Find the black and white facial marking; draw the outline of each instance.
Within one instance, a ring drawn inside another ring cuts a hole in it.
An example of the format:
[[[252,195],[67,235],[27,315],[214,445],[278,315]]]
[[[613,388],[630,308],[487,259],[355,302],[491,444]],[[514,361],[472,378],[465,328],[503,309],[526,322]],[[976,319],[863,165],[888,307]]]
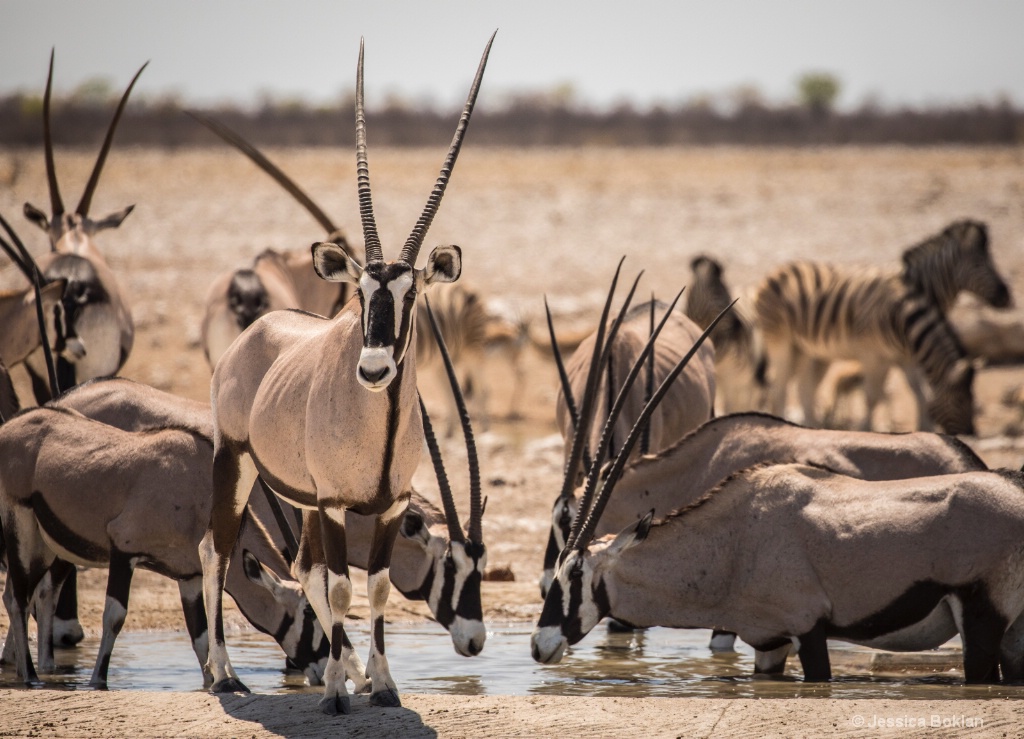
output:
[[[463,656],[474,656],[482,652],[486,639],[486,630],[484,626],[480,590],[487,559],[485,545],[468,541],[464,542],[450,541],[445,537],[432,535],[419,514],[406,512],[400,531],[402,536],[415,542],[423,548],[426,570],[424,578],[416,591],[403,593],[406,597],[426,600],[437,622],[450,632],[456,652]]]
[[[279,644],[287,656],[291,665],[305,674],[310,685],[321,685],[327,664],[330,647],[329,642],[312,608],[298,583],[283,581],[259,562],[252,554],[246,551],[242,557],[246,576],[253,582],[267,589],[285,612],[276,628],[269,632]],[[245,614],[250,621],[259,623],[260,619],[253,620],[254,614]]]
[[[110,306],[110,297],[93,265],[88,259],[72,254],[60,254],[46,269],[44,275],[48,281],[63,279],[67,284],[61,301],[62,313],[63,344],[61,354],[67,360],[73,362],[83,358],[87,352],[86,340],[82,336],[83,329],[86,333],[98,331],[110,334],[119,342],[119,328],[108,321],[92,320],[91,312],[98,307]]]
[[[268,293],[258,274],[253,269],[239,269],[232,276],[227,295],[228,305],[235,317],[236,325],[243,331],[258,318],[270,309]]]
[[[440,246],[433,250],[424,269],[416,269],[404,262],[370,261],[363,270],[338,244],[318,243],[312,246],[314,269],[324,280],[353,282],[356,286],[362,313],[363,345],[357,369],[357,379],[367,390],[378,391],[385,389],[396,376],[413,337],[416,296],[430,284],[454,282],[461,273],[461,250],[456,246]]]
[[[558,556],[565,546],[578,510],[576,499],[558,497],[553,506],[548,542],[545,552],[542,574],[540,580],[541,597],[545,598],[554,578]]]
[[[609,611],[603,583],[595,575],[592,558],[574,549],[560,556],[556,573],[545,598],[542,612],[531,638],[531,652],[535,661],[545,664],[553,664],[560,661],[567,647],[580,641]]]

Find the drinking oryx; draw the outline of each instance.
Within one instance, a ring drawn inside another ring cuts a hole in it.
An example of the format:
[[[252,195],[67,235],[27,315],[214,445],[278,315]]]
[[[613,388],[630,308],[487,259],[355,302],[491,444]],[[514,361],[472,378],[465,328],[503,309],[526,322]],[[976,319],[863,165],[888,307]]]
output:
[[[53,73],[53,56],[52,52],[43,107],[44,144],[47,178],[51,204],[50,216],[27,202],[24,206],[25,216],[49,234],[51,252],[38,259],[47,279],[67,279],[63,303],[69,330],[79,337],[87,351],[72,362],[58,360],[61,385],[65,389],[85,380],[115,374],[125,363],[133,346],[134,328],[126,296],[95,243],[94,236],[100,230],[118,227],[132,210],[133,205],[98,220],[88,217],[92,201],[117,126],[133,87],[146,65],[142,66],[131,81],[119,103],[80,201],[72,213],[66,212],[60,193],[55,169],[50,121],[50,103]],[[41,402],[48,398],[48,393],[36,370],[30,366],[37,398]]]
[[[827,636],[888,649],[911,650],[934,648],[959,632],[964,642],[965,675],[968,683],[997,680],[1000,659],[1006,679],[1024,679],[1024,547],[1024,474],[1010,471],[979,471],[895,481],[863,481],[810,465],[762,465],[736,473],[713,489],[653,524],[653,510],[615,536],[594,541],[596,528],[643,425],[662,391],[661,386],[637,421],[599,488],[588,488],[577,523],[558,558],[557,572],[531,640],[534,659],[544,663],[558,662],[568,645],[578,642],[606,614],[635,626],[718,627],[734,631],[763,654],[796,643],[807,681],[829,680]],[[949,535],[976,527],[982,532],[967,550],[949,550]],[[783,670],[784,659],[770,667],[759,665],[759,671]]]
[[[653,371],[648,363],[648,382],[662,381],[701,333],[691,320],[672,311],[672,306],[652,301],[628,310],[629,297],[609,328],[605,342],[605,324],[618,275],[617,271],[597,331],[578,345],[567,367],[563,367],[549,312],[548,320],[554,356],[562,380],[556,413],[566,444],[565,478],[553,505],[551,534],[548,541],[540,583],[541,593],[545,593],[553,575],[554,560],[565,541],[575,516],[572,494],[582,469],[599,465],[606,459],[599,454],[591,460],[589,452],[598,449],[599,439],[591,424],[597,415],[598,394],[604,398],[603,414],[607,415],[630,370],[642,353],[645,359],[653,355]],[[650,449],[663,449],[711,417],[715,392],[714,349],[710,342],[700,347],[694,359],[668,390],[667,406],[652,417],[651,427],[647,429]],[[627,388],[622,419],[610,427],[606,448],[613,451],[623,441],[630,428],[625,419],[638,416],[645,400],[644,391],[639,386]],[[658,341],[650,351],[647,345],[652,330],[658,331]],[[654,329],[651,319],[657,312],[661,313],[659,327]],[[583,403],[577,409],[574,398],[582,393]]]
[[[349,712],[351,703],[345,685],[346,674],[363,687],[363,669],[343,630],[351,596],[345,541],[345,511],[376,516],[368,580],[372,624],[370,656],[365,672],[374,705],[400,705],[400,700],[384,654],[384,610],[389,590],[388,571],[392,550],[409,498],[409,483],[417,465],[424,436],[417,400],[415,357],[407,351],[415,336],[415,300],[429,285],[456,281],[461,273],[461,249],[443,245],[432,250],[424,269],[415,269],[417,255],[442,198],[465,134],[483,75],[493,36],[484,52],[440,176],[397,261],[385,262],[374,218],[366,153],[366,134],[363,107],[363,52],[361,43],[357,70],[356,107],[358,191],[367,262],[363,270],[343,248],[326,242],[312,246],[314,268],[322,279],[355,283],[358,300],[349,301],[333,320],[294,311],[275,311],[260,318],[229,347],[214,370],[211,393],[215,429],[214,496],[210,527],[200,547],[208,618],[213,627],[209,664],[215,679],[213,692],[246,690],[231,665],[223,638],[221,602],[227,563],[248,491],[236,489],[241,454],[250,455],[262,479],[281,497],[305,509],[296,573],[326,631],[328,623],[331,647],[321,708],[326,713]],[[481,576],[486,561],[483,543],[471,537],[450,543],[450,564],[470,577]],[[482,622],[462,621],[451,632],[466,654],[478,653],[485,637]]]
[[[250,267],[229,271],[217,277],[208,290],[201,330],[203,350],[211,369],[234,339],[258,318],[271,310],[295,308],[332,318],[351,297],[350,287],[346,282],[334,283],[319,279],[313,268],[311,255],[308,250],[282,252],[267,248],[257,256]],[[521,323],[515,324],[490,310],[478,292],[461,284],[448,284],[438,287],[432,304],[435,315],[441,324],[448,348],[458,368],[461,384],[476,418],[486,426],[488,421],[488,386],[484,364],[487,355],[500,354],[515,370],[514,394],[519,388],[518,362],[527,338],[526,326]],[[191,112],[191,116],[244,154],[298,202],[326,232],[328,241],[337,244],[349,252],[360,266],[364,261],[362,254],[345,237],[343,231],[297,183],[246,139],[222,123],[199,113]],[[431,371],[442,385],[446,383],[444,368],[430,334],[417,332],[415,348],[419,372]],[[457,424],[457,414],[448,413],[447,435],[451,436]],[[421,304],[417,310],[425,321]]]
[[[771,376],[770,411],[783,415],[789,381],[796,376],[805,424],[816,423],[815,394],[830,360],[855,358],[863,366],[867,411],[862,428],[870,428],[872,412],[882,397],[885,379],[892,364],[901,366],[918,403],[918,429],[929,430],[936,422],[947,432],[973,434],[973,367],[944,315],[959,292],[968,290],[996,308],[1011,303],[1009,290],[992,263],[985,224],[969,220],[954,222],[941,233],[904,252],[902,273],[880,270],[852,270],[814,262],[799,262],[782,266],[766,276],[756,291],[755,310],[764,338]]]
[[[55,406],[28,409],[0,428],[0,512],[8,559],[8,579],[4,597],[11,625],[7,647],[13,646],[19,675],[30,684],[38,680],[29,654],[26,627],[28,609],[34,594],[39,633],[39,666],[43,672],[53,671],[52,635],[54,596],[74,564],[109,568],[101,645],[89,685],[105,688],[110,657],[115,640],[125,620],[133,570],[142,566],[178,581],[186,624],[207,685],[212,681],[205,669],[208,641],[198,546],[206,529],[211,503],[212,439],[207,435],[185,427],[167,426],[129,432],[71,411],[77,404],[74,393]],[[288,567],[260,523],[245,511],[226,587],[250,623],[277,640],[292,664],[305,673],[311,684],[320,684],[330,646],[298,583],[288,577]]]

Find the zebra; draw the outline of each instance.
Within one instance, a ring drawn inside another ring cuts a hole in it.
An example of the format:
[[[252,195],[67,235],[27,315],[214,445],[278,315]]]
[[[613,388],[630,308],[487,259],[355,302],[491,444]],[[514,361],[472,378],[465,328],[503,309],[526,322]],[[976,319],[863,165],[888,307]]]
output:
[[[752,410],[760,407],[762,395],[766,389],[766,360],[759,330],[749,315],[738,305],[724,317],[712,335],[715,348],[715,358],[717,393],[715,408],[716,413],[729,413]],[[724,268],[716,259],[702,254],[694,258],[690,264],[693,275],[687,294],[685,313],[698,327],[705,328],[723,308],[734,301],[723,279]]]
[[[881,398],[887,372],[894,363],[903,369],[918,403],[918,427],[928,431],[936,421],[949,433],[973,434],[973,366],[945,316],[945,310],[960,291],[969,291],[997,308],[1011,304],[1009,289],[991,261],[986,226],[978,221],[956,221],[939,234],[903,252],[903,271],[896,273],[875,268],[849,269],[809,261],[786,264],[767,275],[756,290],[754,309],[763,334],[772,378],[769,394],[769,410],[777,415],[783,413],[789,380],[798,374],[798,392],[806,424],[815,422],[814,394],[831,359],[856,359],[863,365],[867,412],[861,428],[870,428],[872,412]]]

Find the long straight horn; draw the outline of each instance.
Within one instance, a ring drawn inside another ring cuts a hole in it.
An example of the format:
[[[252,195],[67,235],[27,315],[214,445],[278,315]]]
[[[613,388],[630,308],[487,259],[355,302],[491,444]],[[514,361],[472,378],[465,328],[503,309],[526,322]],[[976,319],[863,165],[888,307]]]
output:
[[[357,72],[355,112],[356,119],[357,153],[357,185],[360,214],[364,238],[365,258],[367,263],[374,261],[383,261],[383,252],[374,218],[367,158],[365,113],[364,112],[364,42],[361,38]]]
[[[149,63],[148,61],[142,65],[129,84],[122,97],[111,122],[93,170],[77,208],[75,212],[84,217],[87,216],[95,190],[107,156],[109,152],[118,123],[134,86],[137,80]]]
[[[432,221],[437,211],[453,169],[461,147],[463,138],[473,110],[491,47],[497,30],[488,41],[481,59],[447,156],[441,168],[439,176],[429,197],[427,203],[402,250],[400,260],[411,266],[415,266],[417,255]]]
[[[54,60],[54,51],[52,48],[48,75],[43,104],[43,117],[44,149],[47,179],[51,204],[51,222],[60,220],[64,213],[64,205],[60,193],[55,168],[53,149],[51,125],[51,101]]]
[[[654,371],[655,355],[653,351],[648,354],[647,370],[645,383],[644,404],[648,403],[653,394],[654,388]],[[644,427],[640,444],[641,454],[645,455],[649,452],[650,444],[650,424]],[[655,300],[654,293],[652,292],[650,304],[650,310],[649,323],[651,336],[654,334],[655,326],[655,309],[656,305]]]
[[[453,541],[464,542],[465,538],[459,521],[454,499],[444,466],[441,452],[436,439],[430,419],[421,397],[418,395],[425,438],[434,468],[440,492],[450,539]]]
[[[651,399],[646,405],[635,423],[612,465],[601,488],[587,514],[586,519],[575,539],[571,537],[566,546],[566,550],[573,548],[583,550],[589,543],[609,498],[622,473],[629,455],[638,439],[643,427],[669,390],[672,384],[720,321],[732,308],[738,299],[726,306],[701,334],[688,352],[664,379]]]
[[[41,286],[47,282],[22,241],[4,217],[0,214],[0,224],[11,239],[20,254],[20,260],[16,257],[13,249],[6,241],[0,238],[0,247],[17,263],[22,264],[33,288],[36,305],[36,313],[49,380],[51,393],[51,397],[55,399],[61,394],[54,360],[50,347],[42,301]]]
[[[554,358],[559,376],[560,384],[574,432],[579,423],[579,414],[560,350],[554,328],[551,312],[545,294],[544,301],[547,324]],[[583,463],[585,468],[589,469],[591,462],[589,453],[585,445],[583,452]]]
[[[428,299],[424,298],[429,321],[440,352],[457,407],[467,449],[470,483],[470,517],[467,535],[470,541],[476,543],[482,543],[482,522],[483,506],[481,498],[481,488],[479,462],[474,436],[469,415],[463,394],[459,385],[452,361]]]
[[[618,266],[603,310],[595,340],[595,344],[588,370],[584,396],[580,410],[580,420],[574,432],[570,456],[566,465],[562,487],[559,494],[559,499],[568,499],[571,495],[584,453],[584,448],[591,429],[596,408],[597,392],[600,381],[601,367],[607,362],[608,356],[607,352],[618,331],[636,288],[640,275],[635,280],[615,320],[607,331],[608,339],[606,344],[605,339],[606,325],[612,300],[623,261],[623,257]]]
[[[185,111],[195,120],[208,128],[226,142],[239,150],[267,174],[307,210],[310,215],[324,228],[328,235],[341,231],[313,200],[290,178],[261,152],[239,134],[220,122],[195,111]]]
[[[595,459],[604,459],[611,441],[614,428],[625,406],[626,400],[648,357],[653,356],[655,343],[662,330],[667,323],[674,309],[685,290],[685,286],[677,294],[657,326],[653,328],[649,338],[640,354],[634,362],[621,387],[609,411],[595,454]],[[588,513],[588,508],[592,503],[601,465],[595,464],[590,468],[585,484],[581,505],[567,541],[574,541]],[[650,424],[645,424],[644,429],[648,428]],[[649,400],[645,401],[645,407]]]

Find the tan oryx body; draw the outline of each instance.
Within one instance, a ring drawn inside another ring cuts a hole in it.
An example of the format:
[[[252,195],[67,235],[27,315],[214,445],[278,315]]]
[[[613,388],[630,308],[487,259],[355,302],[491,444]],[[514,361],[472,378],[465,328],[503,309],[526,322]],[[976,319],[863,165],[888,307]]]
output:
[[[22,290],[0,291],[0,352],[0,362],[7,366],[12,367],[23,361],[34,351],[40,348],[42,339],[37,316],[34,292],[32,288]],[[53,318],[54,308],[60,305],[66,283],[62,280],[42,286],[43,310],[45,315]],[[58,332],[54,332],[49,335],[56,336]]]
[[[585,536],[562,554],[557,575],[532,639],[534,658],[544,663],[557,662],[567,646],[579,640],[607,614],[639,626],[721,627],[731,631],[764,652],[796,642],[806,681],[831,679],[826,637],[889,650],[914,651],[936,648],[959,632],[964,644],[964,672],[968,683],[999,681],[1000,662],[1005,680],[1024,679],[1024,477],[1016,471],[981,471],[896,481],[864,481],[805,465],[776,465],[741,471],[695,502],[652,524],[652,513],[615,536],[592,542]]]
[[[145,65],[136,74],[123,95],[108,130],[99,155],[81,199],[73,212],[66,212],[60,193],[55,167],[50,129],[50,104],[53,70],[52,53],[44,103],[44,143],[51,212],[49,216],[31,204],[25,203],[25,216],[49,234],[51,252],[39,259],[41,269],[48,279],[65,279],[68,283],[63,302],[69,333],[79,336],[87,351],[72,362],[58,361],[62,388],[68,388],[84,380],[115,374],[125,363],[133,345],[134,328],[129,305],[124,292],[95,243],[94,236],[100,230],[118,227],[134,206],[97,220],[89,216],[92,199],[118,123],[132,89]],[[46,394],[36,382],[37,399],[44,400]]]
[[[954,223],[940,234],[904,252],[902,272],[837,267],[813,262],[800,262],[777,268],[762,281],[755,298],[755,310],[764,338],[771,376],[770,411],[782,416],[790,380],[796,377],[805,424],[816,424],[815,395],[830,361],[854,359],[863,366],[867,411],[862,428],[870,428],[872,412],[881,399],[888,370],[895,365],[903,370],[918,403],[918,429],[932,429],[934,421],[949,433],[973,433],[973,367],[944,315],[959,292],[968,290],[996,307],[1010,304],[1009,290],[992,263],[985,226],[973,220]]]
[[[425,430],[418,406],[414,352],[407,351],[415,339],[415,305],[417,294],[432,284],[456,281],[461,273],[461,249],[453,246],[434,248],[424,269],[415,269],[417,255],[443,195],[475,102],[490,47],[488,43],[438,181],[398,260],[385,263],[372,208],[363,107],[363,55],[361,46],[357,76],[356,107],[358,191],[366,252],[364,269],[341,246],[322,242],[312,247],[315,272],[327,281],[355,283],[357,295],[332,320],[296,311],[275,311],[260,318],[231,345],[216,366],[210,388],[215,429],[214,500],[209,530],[200,547],[208,618],[213,626],[209,663],[216,693],[245,690],[230,664],[223,636],[221,598],[229,554],[248,492],[236,490],[240,455],[250,455],[263,481],[279,496],[306,510],[295,571],[332,642],[321,709],[329,714],[351,710],[345,679],[354,679],[356,690],[371,688],[371,704],[395,706],[401,703],[385,657],[383,637],[391,553],[408,503],[411,478],[419,460]],[[351,595],[346,549],[345,515],[347,510],[376,517],[368,579],[372,626],[370,656],[365,672],[343,630]],[[483,572],[485,557],[478,516],[471,516],[468,540],[450,542],[451,565],[469,575]],[[460,626],[456,648],[469,655],[479,653],[485,637],[482,621]]]
[[[715,410],[717,414],[724,414],[761,409],[766,385],[765,373],[766,363],[759,329],[746,310],[749,303],[739,301],[731,313],[724,318],[712,336],[715,351],[716,397]],[[722,309],[734,300],[723,279],[723,267],[717,260],[702,254],[691,261],[692,278],[687,290],[685,313],[700,328],[706,327]]]
[[[109,568],[101,646],[90,684],[105,687],[112,645],[125,619],[133,569],[139,566],[178,580],[186,622],[197,657],[205,668],[208,642],[198,547],[210,518],[213,447],[209,436],[189,428],[169,426],[130,432],[83,416],[70,408],[92,406],[87,388],[77,404],[74,392],[60,404],[26,411],[0,428],[0,506],[9,570],[4,599],[11,621],[11,637],[21,678],[33,683],[37,677],[28,652],[26,618],[34,594],[39,628],[39,661],[42,671],[53,670],[52,633],[53,596],[73,564]],[[324,672],[329,644],[298,584],[288,576],[288,566],[257,519],[246,513],[231,559],[235,564],[225,585],[245,616],[259,629],[275,637],[291,661],[316,685]],[[118,420],[136,425],[122,412]],[[278,574],[265,570],[261,561]]]

